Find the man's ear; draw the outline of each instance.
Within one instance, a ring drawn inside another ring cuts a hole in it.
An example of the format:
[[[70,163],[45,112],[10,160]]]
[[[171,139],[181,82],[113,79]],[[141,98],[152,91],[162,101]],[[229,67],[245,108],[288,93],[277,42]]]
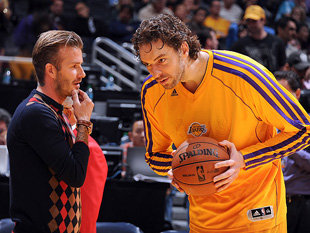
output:
[[[189,46],[187,42],[185,41],[184,41],[181,46],[181,55],[184,56],[189,56]]]
[[[53,64],[49,63],[48,62],[45,66],[45,76],[48,77],[53,78],[51,79],[56,79],[57,74],[57,70],[55,66]]]
[[[296,95],[296,97],[299,101],[301,94],[301,90],[302,89],[298,88],[295,93]]]

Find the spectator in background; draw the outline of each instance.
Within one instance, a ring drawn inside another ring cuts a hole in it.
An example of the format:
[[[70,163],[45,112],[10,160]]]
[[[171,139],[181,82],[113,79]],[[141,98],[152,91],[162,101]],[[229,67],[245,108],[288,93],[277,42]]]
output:
[[[38,36],[42,33],[55,28],[51,17],[47,10],[40,9],[22,19],[16,28],[14,34],[14,41],[16,46],[18,47],[19,51],[17,56],[26,57],[31,57],[31,53]],[[14,62],[10,62],[10,67],[12,74],[14,78],[19,79],[29,80],[34,79],[34,66],[30,63],[19,63],[12,61]]]
[[[11,114],[10,116],[9,112],[2,108],[0,108],[0,145],[6,145],[7,143],[7,139],[6,141],[8,127],[10,123],[11,119]]]
[[[213,0],[211,1],[210,10],[210,15],[206,17],[206,19],[204,21],[204,25],[207,27],[209,27],[215,30],[217,38],[220,42],[221,48],[225,47],[225,38],[227,37],[230,25],[230,21],[227,20],[220,16],[221,5],[221,1],[219,0]]]
[[[184,23],[188,23],[190,20],[190,15],[187,10],[186,6],[182,3],[180,3],[176,5],[173,12],[175,16],[182,20]]]
[[[12,26],[11,20],[12,12],[11,12],[8,0],[3,0],[1,1],[0,2],[0,55],[5,55],[5,44],[10,33],[11,33],[13,24]],[[2,74],[2,61],[0,61],[0,74]]]
[[[169,14],[173,15],[173,14],[172,10],[167,7],[166,4],[167,0],[150,0],[148,4],[144,7],[139,10],[138,15],[139,20],[141,21],[145,19],[147,19],[160,14]]]
[[[75,5],[76,16],[73,21],[71,26],[71,30],[72,30],[78,34],[83,39],[84,45],[84,51],[88,54],[90,54],[92,43],[95,38],[99,36],[105,36],[107,35],[108,27],[102,21],[98,19],[93,17],[90,13],[90,9],[87,4],[83,1],[78,1]]]
[[[186,8],[187,14],[191,16],[191,15],[193,12],[193,11],[197,10],[201,3],[199,2],[201,1],[193,0],[182,0],[181,2]]]
[[[95,140],[89,135],[88,138],[88,144],[90,153],[87,168],[86,177],[83,185],[81,188],[81,195],[82,209],[81,224],[80,233],[96,233],[96,225],[103,195],[104,188],[107,176],[108,169],[106,160],[101,148]],[[77,132],[76,127],[77,120],[74,114],[74,110],[72,106],[73,102],[71,97],[67,97],[63,103],[64,109],[63,111],[72,127],[75,136],[77,136]]]
[[[275,21],[277,21],[283,16],[290,16],[294,7],[297,6],[301,6],[302,8],[307,9],[306,0],[284,0],[280,5],[276,14]]]
[[[296,46],[296,41],[295,43],[297,25],[295,20],[293,18],[284,16],[279,20],[277,22],[277,36],[284,42],[286,54],[287,57],[293,52],[298,50],[298,46]]]
[[[202,48],[212,50],[217,50],[219,45],[219,41],[217,40],[215,31],[211,28],[208,28],[207,31],[207,33],[202,35],[198,35],[199,40],[202,46]]]
[[[144,125],[142,119],[138,119],[133,122],[131,131],[128,134],[130,141],[121,145],[123,149],[123,164],[124,164],[122,172],[122,177],[129,176],[126,174],[127,154],[127,149],[130,147],[144,147],[145,145]],[[176,189],[171,186],[167,191],[165,201],[166,201],[165,208],[165,222],[164,226],[165,230],[172,229],[171,221],[172,219],[172,205],[173,205],[172,201],[174,194],[175,196]],[[145,159],[142,155],[143,158],[140,159]]]
[[[133,9],[133,19],[136,20],[137,20],[136,9],[136,5],[135,5],[133,0],[118,0],[118,1],[117,5],[116,5],[111,6],[110,10],[111,12],[111,21],[113,21],[114,19],[114,21],[118,19],[120,10],[123,5],[130,5]]]
[[[180,3],[180,1],[178,0],[167,0],[166,5],[167,9],[168,8],[173,12],[174,9],[176,5]]]
[[[207,9],[203,7],[200,7],[193,12],[193,16],[187,25],[191,30],[194,33],[198,35],[203,35],[208,33],[208,28],[204,25],[204,21],[207,15]]]
[[[291,11],[290,17],[291,17],[295,20],[297,24],[304,23],[305,23],[307,18],[306,13],[306,9],[301,6],[296,6],[292,9],[292,13]]]
[[[252,58],[267,68],[272,72],[281,69],[285,64],[286,60],[285,47],[283,41],[279,38],[273,35],[266,32],[264,28],[266,18],[264,10],[258,5],[251,5],[246,9],[244,17],[247,27],[247,36],[241,38],[236,42],[232,46],[231,50],[241,53],[248,56]]]
[[[221,5],[220,16],[225,19],[231,21],[229,22],[234,23],[238,24],[239,23],[243,13],[243,11],[241,7],[235,3],[235,0],[223,0],[223,2],[221,2]]]
[[[299,47],[300,45],[300,50],[307,54],[310,54],[310,45],[309,40],[310,42],[309,32],[309,28],[308,24],[304,23],[300,23],[302,24],[298,24],[296,37],[298,41]]]
[[[132,125],[131,131],[129,132],[128,133],[128,137],[129,135],[130,142],[125,143],[120,146],[123,148],[123,163],[126,164],[127,156],[127,149],[130,147],[144,147],[145,145],[144,124],[143,126],[143,120],[135,120]]]
[[[50,7],[50,12],[52,17],[53,23],[55,28],[59,30],[64,30],[68,28],[68,23],[69,19],[65,16],[63,7],[64,3],[63,0],[52,0],[52,3]]]
[[[307,54],[306,54],[301,51],[297,51],[292,53],[291,53],[287,59],[287,62],[284,69],[287,71],[293,71],[298,74],[299,78],[300,86],[302,89],[310,89],[310,86],[309,82],[310,78],[309,75],[310,75],[308,71],[310,70],[310,62]]]
[[[140,22],[134,20],[133,16],[134,12],[134,8],[130,5],[121,5],[119,11],[117,19],[113,20],[110,24],[109,29],[109,34],[111,38],[112,39],[116,42],[120,44],[126,42],[130,42],[131,39],[133,34],[139,26]]]
[[[309,147],[305,149],[297,152],[287,157],[282,158],[282,167],[286,190],[287,216],[287,225],[288,233],[305,233],[309,232],[310,226],[310,156],[310,152]],[[296,98],[299,100],[301,91],[300,88],[300,84],[298,81],[298,76],[295,72],[291,71],[275,71],[275,77],[278,81],[281,84]]]

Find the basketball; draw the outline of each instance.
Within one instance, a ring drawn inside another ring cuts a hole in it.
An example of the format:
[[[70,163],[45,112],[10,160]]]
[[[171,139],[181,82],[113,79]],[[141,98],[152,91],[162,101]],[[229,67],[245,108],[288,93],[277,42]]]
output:
[[[217,175],[222,173],[228,169],[227,167],[216,169],[214,168],[214,164],[221,161],[228,160],[230,157],[225,147],[220,146],[216,140],[212,138],[208,137],[198,137],[196,138],[190,138],[183,142],[177,149],[172,162],[172,168],[173,176],[175,181],[187,194],[196,195],[206,195],[211,194],[216,192],[216,188],[214,184],[213,179]]]

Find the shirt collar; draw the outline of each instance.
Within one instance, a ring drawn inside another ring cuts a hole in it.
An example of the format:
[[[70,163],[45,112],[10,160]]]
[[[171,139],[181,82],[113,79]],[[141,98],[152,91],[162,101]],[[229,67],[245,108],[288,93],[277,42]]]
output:
[[[34,89],[32,92],[33,95],[36,94],[40,95],[44,102],[49,105],[57,112],[61,113],[63,110],[63,105],[60,104],[48,96],[44,94],[43,93],[38,91],[39,90]]]

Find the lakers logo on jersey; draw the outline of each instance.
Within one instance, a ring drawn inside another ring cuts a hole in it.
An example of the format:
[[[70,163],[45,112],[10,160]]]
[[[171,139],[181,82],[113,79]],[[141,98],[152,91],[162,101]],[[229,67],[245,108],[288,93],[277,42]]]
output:
[[[188,132],[188,134],[190,134],[196,137],[198,137],[207,132],[206,126],[203,124],[201,124],[197,122],[193,122],[189,127]]]

